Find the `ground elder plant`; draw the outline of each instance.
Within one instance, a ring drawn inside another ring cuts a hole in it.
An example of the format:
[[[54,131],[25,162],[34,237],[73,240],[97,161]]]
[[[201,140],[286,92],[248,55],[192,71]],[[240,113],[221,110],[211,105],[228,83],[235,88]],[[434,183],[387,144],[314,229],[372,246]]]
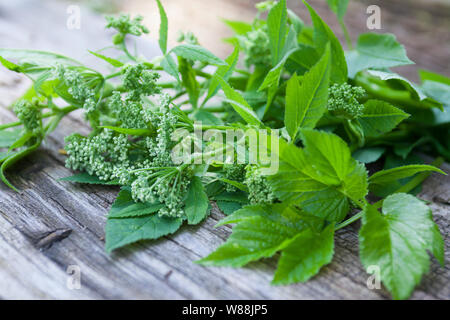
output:
[[[66,115],[80,109],[92,130],[86,137],[75,132],[65,139],[66,165],[76,173],[62,180],[78,183],[118,185],[121,189],[109,212],[106,228],[106,248],[108,252],[141,240],[155,239],[175,232],[185,224],[200,224],[210,213],[212,200],[227,215],[218,225],[233,224],[233,231],[228,240],[214,252],[197,262],[205,266],[243,267],[250,262],[280,254],[272,284],[281,285],[307,281],[333,260],[335,232],[360,220],[359,245],[361,262],[365,268],[378,267],[380,279],[395,299],[407,299],[429,269],[432,257],[444,264],[444,241],[426,203],[414,196],[430,172],[444,173],[437,167],[445,160],[450,160],[450,78],[424,70],[420,71],[421,84],[415,84],[389,68],[413,63],[393,34],[362,33],[355,45],[348,39],[346,52],[332,31],[309,4],[304,2],[313,24],[306,25],[283,1],[258,3],[258,15],[252,22],[226,21],[236,34],[227,40],[235,49],[224,61],[200,45],[198,39],[190,32],[181,33],[178,44],[170,49],[167,44],[168,20],[161,3],[157,1],[161,17],[159,36],[161,55],[149,60],[128,50],[132,38],[149,32],[140,18],[123,15],[107,18],[107,28],[113,30],[113,49],[89,52],[111,68],[111,72],[104,74],[60,54],[29,50],[0,49],[0,62],[7,68],[33,79],[33,86],[11,107],[17,116],[17,122],[0,125],[0,179],[15,191],[6,174],[16,162],[35,151]],[[251,149],[250,136],[239,137],[231,143],[222,136],[251,129],[256,133],[257,148]],[[348,36],[344,21],[347,1],[328,1]],[[417,152],[428,154],[436,159],[431,165],[423,163]],[[261,154],[270,154],[271,163],[261,160]],[[180,157],[173,157],[180,150],[189,151]],[[216,157],[226,150],[227,158]],[[277,168],[268,173],[268,166]]]

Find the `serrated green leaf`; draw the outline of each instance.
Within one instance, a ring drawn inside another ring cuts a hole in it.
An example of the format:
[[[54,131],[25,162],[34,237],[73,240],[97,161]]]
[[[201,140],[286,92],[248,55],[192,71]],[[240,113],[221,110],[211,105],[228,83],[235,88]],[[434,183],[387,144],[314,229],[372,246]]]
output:
[[[304,76],[302,85],[300,85],[298,77],[295,75],[288,81],[286,91],[286,100],[285,123],[286,128],[292,139],[295,140],[299,128],[314,128],[316,124],[322,116],[327,107],[328,99],[328,92],[330,69],[330,50],[328,46],[319,62]]]
[[[384,185],[394,181],[409,177],[421,172],[432,171],[444,174],[446,173],[441,170],[433,166],[427,165],[406,165],[408,166],[403,166],[385,170],[378,171],[369,177],[369,181],[370,185]]]
[[[272,65],[275,66],[278,64],[281,59],[282,55],[282,51],[285,45],[286,37],[288,31],[287,18],[287,13],[286,0],[281,0],[274,6],[273,6],[268,15],[267,20],[268,31],[270,46],[272,61]]]
[[[330,43],[331,55],[331,68],[330,79],[332,83],[342,83],[347,81],[348,73],[347,68],[347,64],[345,58],[344,52],[341,45],[339,41],[327,24],[323,21],[313,8],[304,0],[303,1],[304,3],[309,10],[314,27],[314,42],[316,49],[321,56],[324,53],[327,43]]]
[[[297,39],[297,35],[293,27],[291,27],[287,36],[284,47],[281,54],[281,58],[277,65],[275,66],[269,71],[260,87],[259,86],[258,91],[262,91],[268,88],[267,101],[266,106],[264,111],[264,115],[267,113],[278,91],[279,84],[280,78],[284,69],[284,65],[289,57],[298,50]]]
[[[303,193],[296,200],[296,202],[301,203],[301,208],[307,213],[331,222],[341,222],[346,217],[350,210],[350,204],[347,196],[332,187],[323,190]]]
[[[222,266],[241,267],[252,261],[258,260],[265,257],[270,257],[283,248],[290,242],[292,238],[304,228],[304,225],[298,223],[299,216],[293,215],[291,209],[280,205],[269,207],[253,207],[250,211],[247,207],[237,211],[232,215],[240,214],[244,210],[252,212],[253,216],[247,216],[243,219],[233,228],[233,232],[225,244],[209,255],[198,262],[204,265],[213,266]],[[274,209],[277,213],[271,213]],[[285,214],[284,211],[290,211]]]
[[[167,50],[168,29],[168,19],[165,11],[164,8],[161,3],[160,0],[156,0],[157,2],[158,7],[160,15],[160,19],[159,40],[159,44],[163,54],[166,54]]]
[[[267,206],[259,205],[247,205],[236,211],[232,214],[219,221],[215,226],[216,227],[217,227],[229,224],[237,223],[242,221],[248,219],[255,217],[267,217]],[[279,211],[278,209],[277,212]]]
[[[150,216],[116,219],[108,219],[106,226],[106,237],[105,235],[106,242],[105,247],[108,252],[110,252],[118,248],[143,240],[150,240],[157,239],[163,236],[176,232],[182,224],[182,218],[173,218],[161,217],[155,214]]]
[[[65,177],[60,179],[60,181],[65,181],[84,184],[89,184],[108,185],[118,185],[120,184],[116,181],[107,181],[101,180],[97,177],[92,175],[90,175],[87,173],[80,173],[69,177]]]
[[[219,66],[222,65],[226,66],[228,64],[219,58],[206,49],[198,45],[185,44],[181,44],[172,49],[171,52],[175,53],[178,56],[188,60],[199,61]]]
[[[221,76],[215,75],[214,77],[217,79],[221,86],[221,88],[227,97],[226,101],[230,103],[233,107],[236,112],[249,124],[260,126],[261,122],[258,117],[254,111],[243,97],[226,82]]]
[[[387,102],[379,100],[368,100],[364,105],[363,115],[358,118],[358,121],[361,125],[363,129],[365,137],[377,137],[394,129],[400,122],[409,117],[409,115],[400,109],[393,106]]]
[[[334,226],[330,225],[319,234],[316,233],[310,229],[306,230],[299,234],[283,249],[272,284],[289,284],[299,282],[305,282],[318,273],[323,266],[331,262],[334,252]]]
[[[305,148],[301,149],[295,146],[280,141],[280,164],[278,172],[274,175],[267,177],[275,193],[280,200],[297,204],[311,215],[324,218],[331,221],[339,221],[348,213],[348,198],[358,202],[367,195],[367,173],[364,166],[351,158],[350,151],[346,143],[334,134],[308,129],[301,129],[301,135]]]
[[[208,207],[209,203],[208,198],[205,192],[202,182],[200,178],[196,176],[194,176],[189,187],[187,197],[185,203],[185,211],[187,218],[189,224],[197,224],[203,220],[206,216],[208,212]]]
[[[124,63],[116,59],[111,58],[95,52],[88,50],[91,54],[107,62],[113,66],[118,68],[124,66]]]
[[[148,215],[156,212],[165,206],[160,203],[145,203],[135,202],[132,197],[130,187],[123,187],[119,193],[115,201],[112,205],[108,215],[108,219],[117,218],[126,218],[142,216]]]
[[[420,282],[422,275],[428,272],[430,260],[426,250],[430,251],[443,263],[444,247],[443,240],[432,218],[430,209],[422,202],[411,195],[403,194],[394,194],[384,200],[381,214],[373,207],[368,205],[364,213],[363,225],[360,231],[360,256],[363,264],[367,269],[371,266],[378,266],[380,271],[381,279],[395,299],[405,299],[409,297],[416,285]]]
[[[354,78],[356,74],[360,71],[372,68],[380,69],[404,65],[415,64],[407,56],[405,48],[398,42],[394,34],[390,34],[366,33],[360,35],[357,44],[356,50],[350,51],[346,53],[346,57],[349,70],[349,77]]]

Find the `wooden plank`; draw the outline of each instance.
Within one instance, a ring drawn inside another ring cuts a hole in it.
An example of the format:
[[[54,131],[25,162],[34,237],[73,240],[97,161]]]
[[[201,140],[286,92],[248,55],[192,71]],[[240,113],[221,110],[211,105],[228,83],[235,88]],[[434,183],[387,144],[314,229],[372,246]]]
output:
[[[107,212],[117,192],[115,187],[78,185],[58,180],[71,174],[64,166],[64,156],[57,152],[63,145],[63,137],[75,131],[85,133],[89,130],[79,114],[69,116],[36,153],[20,162],[8,176],[20,189],[22,193],[15,193],[0,184],[0,298],[34,298],[144,299],[382,299],[390,297],[385,290],[369,290],[366,285],[367,276],[358,259],[357,225],[341,231],[336,234],[336,252],[333,262],[322,270],[318,276],[304,284],[277,287],[269,286],[276,264],[276,259],[267,259],[241,269],[219,268],[206,268],[192,263],[221,245],[231,232],[230,226],[216,228],[212,227],[224,216],[214,208],[212,215],[200,226],[187,226],[174,235],[155,241],[148,241],[125,248],[109,255],[104,252],[104,229]],[[448,177],[433,175],[426,183],[421,197],[430,201],[437,221],[445,237],[447,251],[449,247],[449,190],[450,182]],[[449,257],[447,253],[447,266],[442,270],[434,260],[431,270],[413,296],[417,299],[450,299],[450,278]],[[0,70],[0,79],[4,80],[0,87],[0,102],[4,107],[19,96],[28,83],[9,71]],[[81,269],[81,290],[70,290],[67,286],[67,267],[75,264]],[[15,119],[10,111],[0,107],[0,124]],[[86,47],[95,48],[99,34],[88,40],[94,43]],[[69,52],[71,44],[69,40],[60,39]],[[47,242],[47,246],[42,246],[43,237]],[[450,168],[447,164],[444,168],[449,173]],[[69,234],[60,230],[72,230]],[[51,239],[60,240],[52,243]]]

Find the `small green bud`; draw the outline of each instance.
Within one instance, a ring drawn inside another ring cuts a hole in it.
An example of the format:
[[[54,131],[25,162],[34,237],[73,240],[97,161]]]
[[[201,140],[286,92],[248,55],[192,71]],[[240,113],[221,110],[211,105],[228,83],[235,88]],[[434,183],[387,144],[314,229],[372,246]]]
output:
[[[114,35],[112,40],[113,42],[113,44],[118,45],[122,43],[123,43],[125,36],[121,33],[119,33]]]

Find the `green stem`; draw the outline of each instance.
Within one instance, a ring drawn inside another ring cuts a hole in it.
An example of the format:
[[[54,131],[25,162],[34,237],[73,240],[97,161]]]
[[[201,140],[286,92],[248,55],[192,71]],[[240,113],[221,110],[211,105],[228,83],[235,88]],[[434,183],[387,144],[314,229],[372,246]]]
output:
[[[336,226],[335,231],[339,230],[358,220],[363,216],[364,212],[365,211],[360,211],[360,212],[354,215],[348,219],[344,221]]]
[[[113,73],[104,77],[105,80],[108,80],[116,77],[121,75],[122,73],[122,71],[118,71],[118,72]]]
[[[354,49],[350,35],[348,30],[343,20],[339,19],[339,23],[344,34],[345,40],[346,38],[347,45],[350,51]]]

